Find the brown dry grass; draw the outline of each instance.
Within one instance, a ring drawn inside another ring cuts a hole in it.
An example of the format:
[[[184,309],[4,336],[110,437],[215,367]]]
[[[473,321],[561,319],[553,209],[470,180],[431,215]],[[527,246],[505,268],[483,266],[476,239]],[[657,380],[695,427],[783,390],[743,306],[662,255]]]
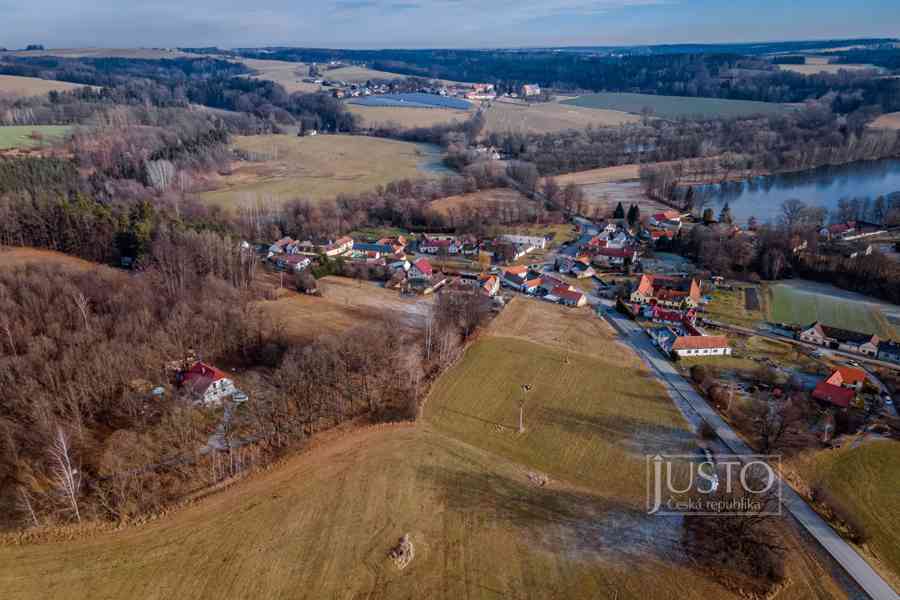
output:
[[[669,208],[658,202],[650,199],[645,196],[639,182],[639,164],[628,164],[618,166],[594,169],[571,173],[554,177],[561,187],[571,183],[577,185],[582,191],[590,206],[598,210],[603,214],[610,213],[620,201],[626,207],[632,204],[637,204],[644,213],[648,213]]]
[[[900,130],[900,112],[889,113],[884,114],[875,119],[869,126],[873,128],[892,130]]]
[[[300,92],[305,93],[311,93],[319,91],[322,86],[318,84],[303,82],[302,79],[307,76],[308,65],[301,63],[273,60],[251,59],[240,59],[246,66],[260,73],[251,76],[256,79],[268,80],[282,85],[288,93]]]
[[[393,123],[405,128],[425,127],[457,121],[464,121],[470,117],[472,113],[468,111],[452,109],[436,108],[394,107],[367,106],[356,104],[347,104],[348,111],[363,118],[363,125],[370,127]]]
[[[234,147],[272,157],[262,162],[237,162],[232,172],[211,182],[212,191],[204,192],[201,197],[206,201],[226,208],[258,200],[277,203],[299,198],[315,200],[334,197],[340,193],[357,194],[398,179],[424,177],[436,172],[420,166],[439,163],[439,148],[425,145],[380,138],[348,135],[321,135],[313,137],[300,137],[288,135],[260,135],[235,138]]]
[[[460,210],[466,207],[474,207],[493,206],[498,207],[509,206],[524,202],[530,202],[525,196],[515,190],[504,188],[498,188],[442,198],[434,201],[429,204],[430,209],[445,215],[452,210]]]
[[[57,264],[78,270],[88,270],[106,268],[105,266],[90,262],[77,257],[53,251],[28,247],[10,247],[0,246],[0,268],[10,268],[38,264]]]
[[[555,102],[528,104],[520,101],[497,100],[485,112],[486,121],[485,134],[510,132],[527,133],[548,133],[571,129],[583,129],[589,125],[598,126],[613,126],[641,121],[639,116],[619,111],[587,108],[565,105]]]
[[[385,289],[372,282],[360,281],[339,277],[325,277],[319,281],[322,297],[304,295],[288,289],[280,290],[278,300],[260,302],[256,304],[270,320],[294,343],[308,342],[323,334],[340,333],[361,325],[389,318],[395,318],[403,326],[413,330],[422,326],[433,302],[433,297],[401,297],[398,291]],[[293,286],[292,276],[284,274],[285,286]],[[270,280],[277,283],[278,275],[273,275]]]
[[[53,91],[67,91],[84,87],[83,85],[60,81],[8,75],[0,75],[0,96],[5,96],[22,97],[43,95]]]
[[[330,80],[344,81],[350,83],[363,83],[368,80],[373,79],[403,79],[407,76],[399,74],[375,70],[364,67],[356,66],[348,66],[335,69],[321,71],[323,78]]]

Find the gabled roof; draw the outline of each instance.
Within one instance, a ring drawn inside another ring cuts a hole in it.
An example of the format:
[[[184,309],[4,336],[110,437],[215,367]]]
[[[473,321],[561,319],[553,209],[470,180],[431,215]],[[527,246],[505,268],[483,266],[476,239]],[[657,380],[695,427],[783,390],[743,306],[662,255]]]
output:
[[[509,267],[504,269],[504,273],[508,275],[512,275],[522,277],[526,275],[529,269],[527,266],[523,265],[521,266],[515,266]]]
[[[603,247],[596,248],[595,254],[598,255],[614,258],[626,258],[633,257],[635,253],[634,248],[630,247],[617,248]]]
[[[423,258],[418,258],[413,264],[421,273],[427,276],[431,276],[433,273],[433,269],[431,265],[427,259]]]
[[[872,334],[865,333],[828,326],[818,322],[813,322],[810,326],[804,329],[804,331],[813,329],[822,336],[834,339],[839,342],[846,343],[862,344],[868,342],[876,344],[880,343],[878,337]]]
[[[840,407],[844,408],[848,407],[853,400],[855,395],[852,390],[838,386],[832,385],[824,381],[820,381],[816,386],[812,393],[812,397],[819,400],[825,401]]]
[[[565,287],[555,287],[549,293],[559,298],[575,302],[580,302],[584,295],[580,292],[571,290]]]
[[[837,368],[829,379],[825,381],[833,385],[855,385],[864,382],[867,376],[865,371],[857,368],[841,366]]]
[[[727,336],[680,336],[673,342],[672,350],[693,349],[716,349],[729,347]]]

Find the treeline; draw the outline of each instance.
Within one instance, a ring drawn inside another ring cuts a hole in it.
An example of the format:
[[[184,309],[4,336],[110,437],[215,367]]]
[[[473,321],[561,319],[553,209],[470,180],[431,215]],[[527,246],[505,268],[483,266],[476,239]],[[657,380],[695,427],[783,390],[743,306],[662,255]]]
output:
[[[0,410],[0,527],[37,527],[96,519],[125,520],[158,510],[187,495],[303,445],[316,432],[355,419],[378,421],[415,418],[424,388],[461,352],[464,343],[490,315],[490,302],[479,293],[440,295],[422,331],[414,332],[396,322],[376,323],[307,344],[294,345],[279,335],[283,328],[256,311],[253,289],[240,289],[222,279],[228,275],[210,266],[229,253],[241,261],[242,251],[231,252],[208,235],[187,233],[192,240],[174,239],[155,247],[153,266],[137,277],[106,269],[87,270],[45,264],[0,271],[0,384],[7,390]],[[196,355],[212,364],[241,370],[237,386],[251,398],[245,405],[228,412],[196,403],[193,393],[174,384],[176,369],[189,367]]]
[[[838,164],[851,161],[900,155],[897,132],[866,130],[866,114],[854,114],[847,117],[836,115],[825,105],[812,103],[806,108],[783,116],[671,121],[653,120],[618,127],[591,128],[538,135],[506,134],[490,134],[488,141],[510,157],[534,163],[543,176],[630,163],[645,163],[719,157],[723,170],[734,170],[728,165],[736,160],[740,164],[735,167],[762,173],[783,170],[802,170],[826,164]]]
[[[4,120],[15,120],[17,124],[54,124],[82,123],[101,106],[122,105],[184,108],[192,104],[249,114],[272,124],[291,125],[299,123],[305,128],[329,131],[352,131],[356,124],[355,118],[341,103],[327,94],[289,94],[278,83],[239,76],[252,73],[244,64],[224,60],[197,58],[161,59],[22,57],[2,57],[0,61],[0,74],[21,75],[79,83],[100,88],[87,87],[73,92],[53,92],[45,99],[6,100],[6,106],[0,105],[0,114],[19,110]]]
[[[766,60],[737,53],[686,49],[670,53],[612,55],[601,53],[581,52],[478,50],[337,50],[290,48],[271,48],[264,51],[249,49],[237,51],[243,56],[305,62],[324,62],[330,60],[348,60],[365,63],[376,69],[421,77],[493,83],[502,91],[516,90],[522,83],[537,83],[543,86],[566,90],[614,91],[781,102],[802,102],[834,92],[843,97],[843,102],[833,108],[845,112],[866,105],[877,105],[884,111],[898,110],[898,81],[872,77],[872,73],[821,74],[810,76],[779,70]]]

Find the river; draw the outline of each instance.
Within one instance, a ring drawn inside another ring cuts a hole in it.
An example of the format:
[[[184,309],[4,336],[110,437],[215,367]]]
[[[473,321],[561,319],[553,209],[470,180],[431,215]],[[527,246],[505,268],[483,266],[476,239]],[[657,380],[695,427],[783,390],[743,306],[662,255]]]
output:
[[[789,199],[798,199],[809,205],[825,207],[830,212],[834,210],[842,198],[851,199],[855,198],[875,200],[880,194],[885,196],[900,191],[900,159],[885,159],[881,160],[851,163],[844,165],[823,167],[806,171],[759,177],[750,180],[702,186],[695,189],[696,199],[695,206],[714,208],[717,217],[724,204],[729,203],[734,221],[743,224],[752,216],[761,222],[774,221],[780,216],[783,202]]]

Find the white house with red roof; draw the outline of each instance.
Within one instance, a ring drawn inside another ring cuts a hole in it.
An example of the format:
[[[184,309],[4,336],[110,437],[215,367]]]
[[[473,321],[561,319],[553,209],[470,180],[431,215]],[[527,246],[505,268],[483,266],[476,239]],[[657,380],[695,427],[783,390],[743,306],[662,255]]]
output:
[[[182,374],[181,379],[182,388],[187,389],[200,402],[204,404],[216,404],[226,397],[233,394],[237,391],[232,380],[222,371],[199,360],[186,372]]]
[[[408,272],[408,278],[412,280],[430,280],[434,273],[433,267],[426,258],[420,258],[413,262]]]

